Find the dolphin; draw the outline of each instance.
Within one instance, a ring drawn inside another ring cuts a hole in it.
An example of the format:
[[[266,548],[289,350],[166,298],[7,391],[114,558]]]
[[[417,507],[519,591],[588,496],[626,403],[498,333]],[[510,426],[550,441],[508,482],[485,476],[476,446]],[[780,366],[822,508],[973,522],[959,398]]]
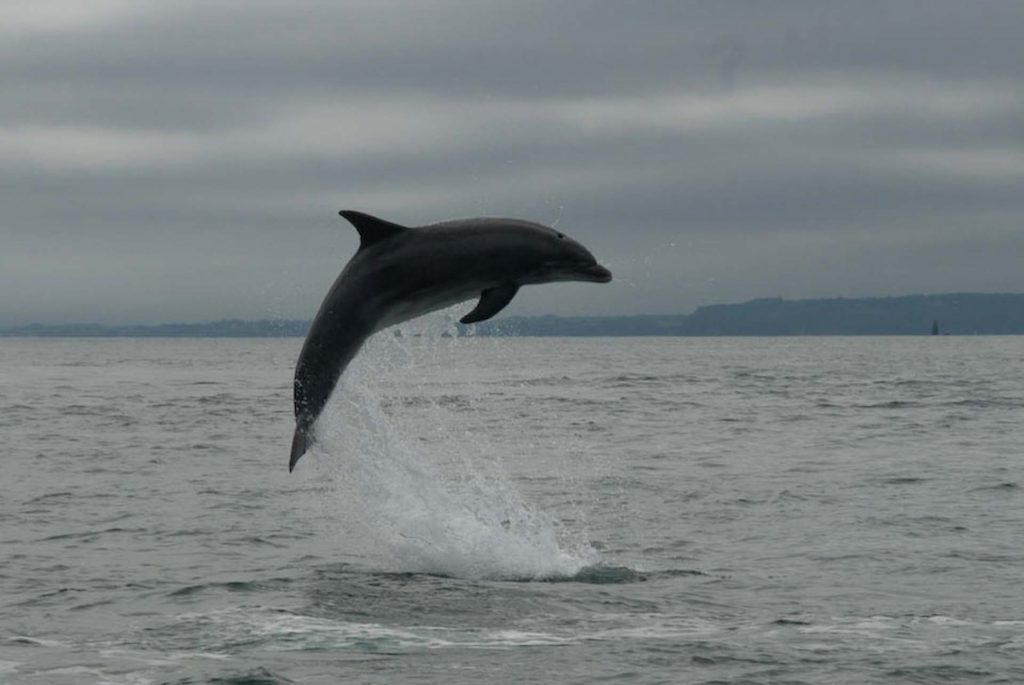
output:
[[[478,296],[480,302],[459,321],[466,324],[487,320],[507,306],[521,286],[559,281],[609,282],[612,276],[585,247],[559,231],[536,223],[515,219],[481,218],[448,221],[420,227],[406,227],[357,211],[343,210],[339,213],[355,227],[361,240],[359,248],[332,285],[315,316],[298,359],[294,379],[294,409],[296,421],[289,464],[289,472],[313,442],[313,426],[345,369],[371,334],[388,327]]]

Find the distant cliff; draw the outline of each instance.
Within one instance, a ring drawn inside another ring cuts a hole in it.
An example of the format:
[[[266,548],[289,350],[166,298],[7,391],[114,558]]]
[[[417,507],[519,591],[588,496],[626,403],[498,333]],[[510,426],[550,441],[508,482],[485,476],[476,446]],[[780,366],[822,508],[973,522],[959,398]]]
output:
[[[1024,294],[945,294],[941,295],[918,295],[886,298],[786,300],[779,298],[754,300],[743,304],[701,307],[687,318],[686,325],[691,334],[700,335],[911,335],[932,333],[933,324],[937,321],[940,332],[952,334],[1024,334]]]
[[[849,298],[786,300],[779,298],[756,299],[744,303],[702,306],[691,314],[584,317],[510,317],[461,328],[464,333],[479,335],[561,336],[773,336],[796,335],[928,335],[936,328],[941,334],[1024,334],[1024,294],[970,294],[965,293],[877,298]],[[34,325],[0,331],[0,335],[52,337],[285,337],[305,336],[309,321],[241,321],[231,320],[208,323],[141,326],[107,326],[91,324]]]

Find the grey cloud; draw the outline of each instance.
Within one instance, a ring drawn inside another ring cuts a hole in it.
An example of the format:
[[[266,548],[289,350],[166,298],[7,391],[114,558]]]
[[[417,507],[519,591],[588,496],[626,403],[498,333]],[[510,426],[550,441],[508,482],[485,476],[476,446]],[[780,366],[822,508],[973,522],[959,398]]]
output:
[[[807,2],[649,2],[623,6],[621,2],[555,3],[394,2],[382,3],[156,3],[149,12],[130,10],[128,20],[75,36],[45,33],[9,43],[2,53],[10,77],[70,81],[69,73],[84,76],[91,83],[111,82],[140,87],[156,82],[169,86],[256,94],[330,88],[539,96],[647,92],[718,82],[725,69],[742,83],[744,73],[852,70],[916,73],[931,77],[1017,77],[1022,52],[1018,29],[1024,21],[1024,8],[1013,2]]]
[[[614,267],[618,279],[606,289],[565,286],[557,298],[522,294],[515,313],[680,311],[698,304],[765,295],[867,295],[940,290],[1021,290],[1024,153],[1023,5],[1007,2],[560,3],[392,2],[119,3],[98,1],[91,15],[62,0],[0,26],[1,85],[8,96],[0,99],[0,199],[3,203],[0,325],[37,320],[135,320],[308,315],[356,241],[334,212],[341,207],[359,208],[412,224],[472,214],[512,215],[559,223]]]

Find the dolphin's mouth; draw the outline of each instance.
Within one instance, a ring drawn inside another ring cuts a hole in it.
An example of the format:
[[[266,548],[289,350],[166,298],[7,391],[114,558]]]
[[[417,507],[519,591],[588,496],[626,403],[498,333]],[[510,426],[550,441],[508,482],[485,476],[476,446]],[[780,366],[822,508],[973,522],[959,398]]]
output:
[[[590,282],[605,283],[612,281],[612,272],[600,264],[594,263],[594,264],[585,266],[578,269],[577,273],[582,277],[581,280],[585,280]]]

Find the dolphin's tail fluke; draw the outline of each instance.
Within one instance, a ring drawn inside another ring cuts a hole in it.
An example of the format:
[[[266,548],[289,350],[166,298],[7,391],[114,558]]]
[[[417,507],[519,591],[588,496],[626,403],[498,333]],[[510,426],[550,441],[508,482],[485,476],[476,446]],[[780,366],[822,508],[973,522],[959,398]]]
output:
[[[297,423],[293,437],[289,467],[289,472],[292,472],[296,463],[307,450],[312,441],[312,438],[307,428],[301,423]]]

